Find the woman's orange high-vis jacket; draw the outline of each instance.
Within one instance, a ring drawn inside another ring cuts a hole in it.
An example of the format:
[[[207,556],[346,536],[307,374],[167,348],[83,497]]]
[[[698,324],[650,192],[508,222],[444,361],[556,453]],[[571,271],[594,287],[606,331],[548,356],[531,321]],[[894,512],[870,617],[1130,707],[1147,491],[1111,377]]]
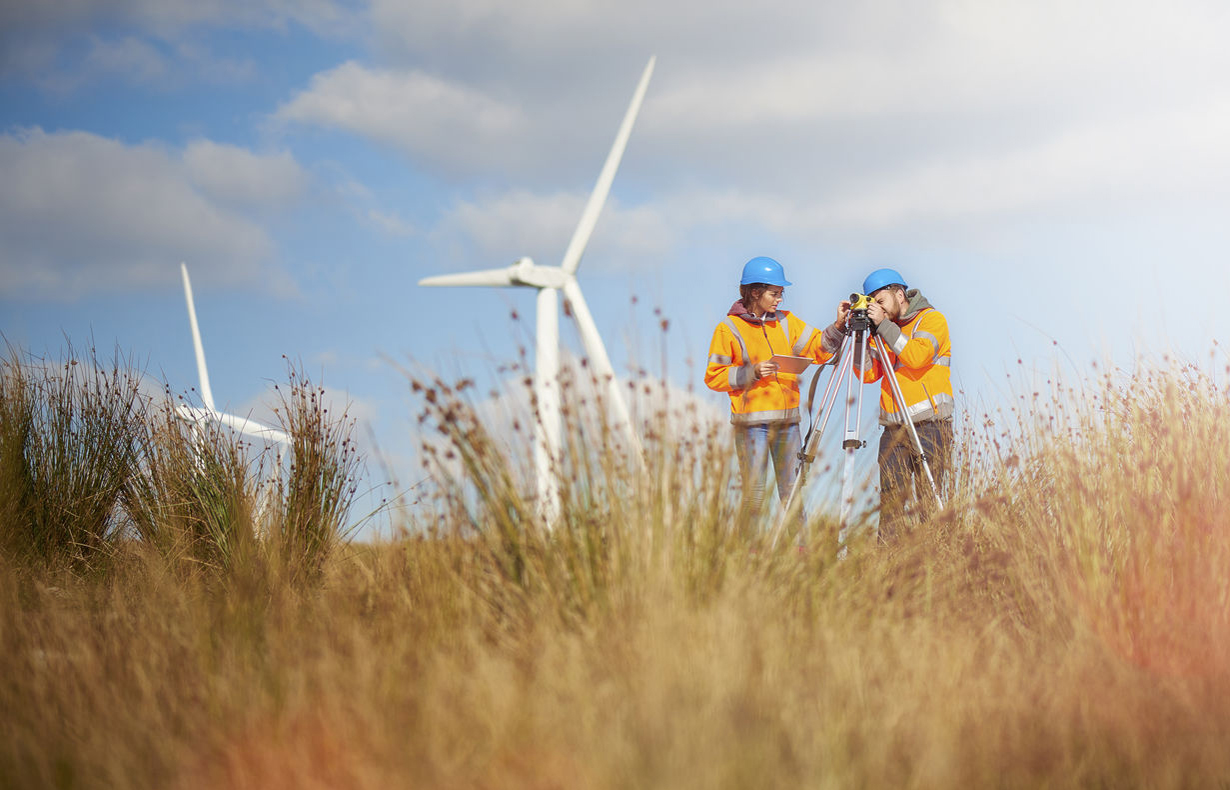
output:
[[[917,289],[909,289],[906,293],[908,304],[904,316],[896,321],[884,321],[876,329],[877,337],[882,341],[890,359],[908,411],[913,422],[948,419],[952,417],[955,403],[950,378],[951,349],[947,322],[943,314],[933,308]],[[865,366],[861,376],[867,384],[881,379],[880,425],[903,425],[904,421],[877,355],[869,354],[870,364]]]
[[[831,326],[820,332],[786,310],[764,315],[763,319],[754,316],[737,300],[723,321],[716,326],[710,346],[705,382],[710,389],[729,393],[731,402],[731,422],[737,426],[776,422],[799,423],[799,376],[781,371],[757,380],[752,366],[779,354],[810,357],[820,364],[828,361],[840,347],[843,336],[839,330]]]

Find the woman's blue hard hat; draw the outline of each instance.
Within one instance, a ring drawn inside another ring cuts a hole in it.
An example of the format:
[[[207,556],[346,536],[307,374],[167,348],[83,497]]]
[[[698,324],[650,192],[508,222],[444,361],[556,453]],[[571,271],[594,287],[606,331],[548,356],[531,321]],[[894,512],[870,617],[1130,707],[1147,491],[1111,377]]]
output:
[[[747,285],[757,283],[783,287],[790,286],[790,282],[785,279],[783,266],[777,261],[768,257],[761,256],[753,258],[747,262],[743,268],[740,285]]]

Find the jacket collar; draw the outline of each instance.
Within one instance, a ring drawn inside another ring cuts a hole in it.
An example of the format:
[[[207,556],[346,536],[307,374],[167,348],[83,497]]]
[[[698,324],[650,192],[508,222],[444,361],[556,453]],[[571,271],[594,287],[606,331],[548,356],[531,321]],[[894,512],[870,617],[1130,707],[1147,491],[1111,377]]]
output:
[[[896,321],[899,325],[903,325],[914,319],[921,312],[932,307],[929,302],[921,293],[918,289],[909,289],[906,291],[907,305],[907,309],[903,316]]]
[[[761,325],[769,322],[782,321],[789,312],[780,310],[766,314],[763,318],[754,316],[744,305],[741,300],[736,300],[732,305],[727,315],[740,318],[749,323],[756,325]]]

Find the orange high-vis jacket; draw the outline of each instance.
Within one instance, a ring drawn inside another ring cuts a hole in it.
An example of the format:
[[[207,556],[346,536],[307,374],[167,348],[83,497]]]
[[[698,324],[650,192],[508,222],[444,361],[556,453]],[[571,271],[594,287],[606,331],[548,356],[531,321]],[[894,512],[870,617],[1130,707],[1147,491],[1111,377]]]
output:
[[[933,308],[916,288],[906,291],[908,306],[904,317],[897,321],[883,321],[876,330],[877,340],[882,341],[892,366],[909,414],[914,423],[952,418],[955,404],[950,377],[951,348],[947,321],[943,314]],[[888,380],[883,377],[884,370],[877,355],[868,352],[869,364],[865,364],[862,376],[865,383],[881,380],[880,411],[880,425],[903,425],[904,421]]]
[[[704,382],[712,390],[729,393],[731,404],[731,421],[735,426],[777,422],[796,424],[799,420],[799,376],[781,371],[757,380],[752,366],[777,354],[810,357],[820,364],[829,361],[840,346],[843,335],[839,330],[829,326],[822,333],[788,311],[778,311],[758,319],[745,309],[741,301],[736,301],[727,316],[715,329],[711,343]]]

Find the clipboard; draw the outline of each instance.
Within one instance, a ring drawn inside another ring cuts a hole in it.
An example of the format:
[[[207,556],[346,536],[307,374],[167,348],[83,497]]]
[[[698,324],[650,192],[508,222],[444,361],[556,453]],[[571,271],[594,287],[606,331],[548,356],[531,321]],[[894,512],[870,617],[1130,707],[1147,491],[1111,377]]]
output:
[[[774,354],[770,361],[778,365],[779,372],[783,372],[797,375],[803,373],[814,361],[809,357],[804,357],[778,354]]]

